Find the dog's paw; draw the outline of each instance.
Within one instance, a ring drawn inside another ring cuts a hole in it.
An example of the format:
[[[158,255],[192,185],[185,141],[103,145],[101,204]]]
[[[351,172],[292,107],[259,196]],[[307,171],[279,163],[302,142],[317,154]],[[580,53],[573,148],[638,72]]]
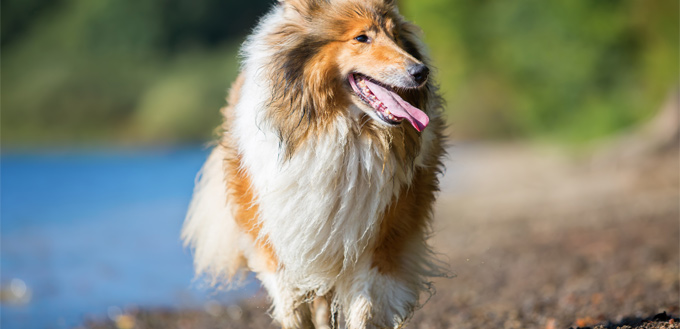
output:
[[[383,298],[376,298],[372,299],[364,295],[358,295],[352,302],[346,315],[347,329],[380,328],[402,328],[410,318],[413,312],[414,306],[414,302],[403,300],[387,300]]]

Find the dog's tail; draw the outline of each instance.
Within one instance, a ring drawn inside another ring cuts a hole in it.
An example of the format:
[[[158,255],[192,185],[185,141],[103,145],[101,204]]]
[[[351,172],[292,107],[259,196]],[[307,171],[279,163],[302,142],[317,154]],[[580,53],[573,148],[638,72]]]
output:
[[[225,176],[224,161],[226,153],[223,147],[218,145],[213,150],[197,177],[192,201],[191,201],[181,234],[185,246],[190,246],[194,254],[194,265],[197,276],[204,276],[212,286],[230,283],[232,278],[241,271],[244,265],[243,257],[239,247],[239,232],[230,209]]]

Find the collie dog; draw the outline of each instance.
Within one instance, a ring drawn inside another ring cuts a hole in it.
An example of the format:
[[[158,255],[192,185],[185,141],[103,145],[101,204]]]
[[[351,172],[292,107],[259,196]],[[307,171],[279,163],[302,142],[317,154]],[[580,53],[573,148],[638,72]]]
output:
[[[329,328],[344,322],[347,328],[400,328],[420,305],[421,295],[431,294],[430,279],[444,272],[427,243],[443,153],[441,102],[431,78],[417,27],[405,21],[392,0],[282,0],[262,19],[242,47],[242,72],[232,86],[223,113],[224,119],[219,140],[202,169],[181,235],[194,252],[196,273],[205,276],[215,285],[225,284],[249,271],[254,271],[272,299],[272,317],[284,328]]]

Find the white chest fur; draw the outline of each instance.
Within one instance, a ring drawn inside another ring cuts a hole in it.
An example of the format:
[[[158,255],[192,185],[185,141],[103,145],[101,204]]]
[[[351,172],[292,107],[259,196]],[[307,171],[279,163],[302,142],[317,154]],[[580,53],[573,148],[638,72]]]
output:
[[[385,160],[382,146],[375,143],[367,136],[362,136],[349,126],[353,124],[340,117],[329,134],[308,139],[290,159],[284,160],[279,138],[258,120],[258,107],[249,107],[247,102],[241,102],[236,109],[237,113],[234,132],[242,159],[242,163],[251,178],[253,191],[257,199],[261,224],[260,236],[267,238],[272,245],[287,275],[299,288],[307,290],[323,290],[332,286],[334,280],[344,269],[351,268],[375,237],[386,205],[397,195],[402,185],[410,179],[411,173],[390,156]],[[242,98],[250,93],[246,90]]]

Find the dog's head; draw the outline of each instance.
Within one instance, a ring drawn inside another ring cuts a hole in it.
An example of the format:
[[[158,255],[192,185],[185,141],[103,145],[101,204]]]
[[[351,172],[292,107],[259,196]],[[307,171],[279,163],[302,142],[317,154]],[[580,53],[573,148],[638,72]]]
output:
[[[386,128],[399,126],[405,119],[418,131],[422,131],[428,124],[429,118],[421,108],[425,107],[426,88],[429,72],[416,43],[416,28],[402,19],[392,0],[282,0],[280,5],[284,7],[285,24],[272,38],[272,43],[278,43],[280,49],[273,60],[279,72],[276,81],[281,98],[289,99],[291,104],[299,103],[306,116],[322,116],[352,103],[358,108],[381,126]]]

